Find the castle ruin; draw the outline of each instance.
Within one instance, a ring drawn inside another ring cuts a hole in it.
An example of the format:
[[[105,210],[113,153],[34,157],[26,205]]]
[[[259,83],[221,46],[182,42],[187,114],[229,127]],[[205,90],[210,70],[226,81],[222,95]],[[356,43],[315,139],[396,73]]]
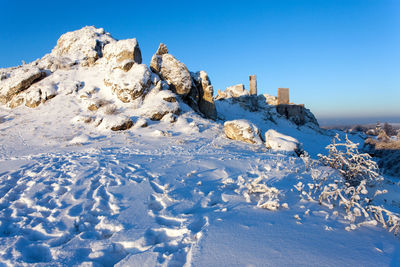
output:
[[[278,96],[271,96],[267,94],[263,94],[268,105],[275,106],[277,113],[285,117],[293,122],[298,125],[303,125],[306,121],[306,112],[304,104],[298,104],[290,103],[289,88],[278,88]],[[238,102],[249,110],[254,111],[258,110],[257,89],[257,79],[256,75],[249,75],[249,85],[250,91],[246,90],[243,84],[234,85],[226,88],[225,92],[218,90],[217,100],[220,99],[231,98]]]

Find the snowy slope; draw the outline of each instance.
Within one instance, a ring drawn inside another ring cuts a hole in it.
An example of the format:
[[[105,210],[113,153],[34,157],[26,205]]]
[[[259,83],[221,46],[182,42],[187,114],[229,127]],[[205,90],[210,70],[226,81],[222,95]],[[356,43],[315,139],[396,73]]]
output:
[[[87,41],[94,49],[81,49],[72,54],[72,60],[85,60],[90,55],[90,61],[56,69],[49,75],[35,84],[39,88],[53,87],[56,97],[46,99],[33,109],[23,105],[13,108],[0,105],[0,266],[236,266],[314,265],[319,266],[397,266],[400,261],[400,243],[398,238],[378,224],[361,226],[349,231],[350,221],[346,220],[343,207],[329,208],[312,201],[305,201],[297,189],[299,182],[306,184],[320,177],[339,177],[337,172],[316,162],[316,154],[325,152],[325,146],[330,143],[335,132],[322,130],[312,125],[298,126],[272,111],[252,112],[228,100],[216,102],[219,120],[209,120],[192,109],[153,74],[145,97],[135,99],[126,104],[103,82],[110,70],[110,63],[99,57],[98,43]],[[228,139],[224,133],[224,120],[246,119],[257,125],[264,135],[270,128],[299,140],[311,158],[301,158],[289,153],[271,151],[262,144],[249,144]],[[382,186],[390,192],[376,202],[396,213],[400,212],[399,186],[388,178]],[[94,36],[100,44],[117,42],[102,30],[96,30]],[[123,131],[111,131],[112,126],[130,120],[134,126]],[[168,111],[160,120],[150,120],[154,113]],[[135,84],[142,83],[141,77],[124,76]],[[144,64],[128,62],[134,66],[146,72]],[[54,50],[52,54],[62,53],[65,49]],[[360,137],[352,136],[353,141],[361,142]],[[76,37],[67,34],[63,40]],[[87,109],[96,104],[96,110]]]
[[[315,204],[301,202],[296,192],[291,190],[298,181],[310,180],[310,175],[301,159],[267,152],[262,147],[239,143],[226,139],[220,126],[192,115],[184,119],[185,132],[178,131],[169,125],[155,124],[146,129],[140,129],[113,134],[89,136],[83,144],[70,145],[67,139],[57,145],[41,147],[36,139],[26,139],[15,152],[6,147],[0,162],[1,176],[1,261],[8,264],[39,263],[61,265],[72,265],[87,262],[108,266],[118,263],[122,266],[151,266],[156,265],[181,266],[185,264],[196,266],[267,265],[361,265],[365,266],[388,265],[398,260],[400,245],[397,237],[378,226],[364,227],[348,233],[344,228],[348,223],[325,217],[328,213],[327,209]],[[240,193],[238,180],[240,176],[247,180],[262,176],[268,184],[280,189],[279,204],[287,203],[288,207],[273,211],[257,208],[255,202],[248,203]],[[2,133],[8,125],[18,131],[19,125],[13,125],[11,120],[2,124]],[[167,132],[172,136],[156,136],[151,134],[158,130]],[[39,129],[38,140],[43,133]],[[300,221],[293,217],[299,215]]]

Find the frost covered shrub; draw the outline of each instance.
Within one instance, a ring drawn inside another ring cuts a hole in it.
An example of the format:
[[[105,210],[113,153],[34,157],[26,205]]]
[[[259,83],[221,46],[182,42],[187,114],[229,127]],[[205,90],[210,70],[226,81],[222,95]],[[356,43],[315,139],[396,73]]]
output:
[[[388,210],[381,206],[374,205],[373,201],[376,196],[387,193],[387,190],[375,190],[366,184],[366,180],[362,180],[357,186],[352,186],[340,179],[334,179],[328,176],[321,177],[318,170],[314,169],[317,174],[312,175],[314,182],[306,185],[300,182],[294,186],[300,193],[301,198],[308,201],[316,202],[330,209],[334,217],[341,216],[346,220],[350,222],[350,225],[346,227],[346,230],[353,230],[364,225],[380,225],[397,235],[400,230],[400,216]],[[340,212],[340,208],[343,208],[342,212]]]
[[[280,193],[278,189],[274,187],[270,187],[265,184],[265,180],[263,176],[258,177],[249,181],[244,179],[241,175],[238,178],[238,184],[237,182],[239,188],[235,190],[237,194],[238,193],[243,195],[247,202],[257,202],[257,207],[264,208],[270,210],[277,210],[280,206],[279,199],[278,197]]]
[[[397,235],[400,230],[400,215],[394,213],[375,203],[375,198],[379,195],[387,193],[387,190],[379,190],[380,184],[376,183],[367,183],[372,180],[363,179],[357,183],[351,183],[342,175],[336,175],[327,169],[324,169],[320,166],[314,165],[307,162],[311,159],[303,159],[307,172],[311,173],[312,182],[304,184],[300,181],[294,186],[300,193],[300,197],[304,200],[314,202],[326,207],[332,211],[331,216],[334,218],[341,217],[349,222],[349,226],[345,227],[348,231],[353,230],[363,225],[380,225]],[[376,175],[374,181],[380,181],[382,178]],[[368,179],[369,176],[362,176]]]
[[[378,172],[379,169],[377,163],[372,160],[370,155],[366,153],[359,153],[358,148],[358,144],[351,142],[346,135],[346,143],[336,143],[336,140],[341,141],[338,135],[336,135],[331,144],[326,147],[328,151],[328,156],[319,154],[318,156],[322,164],[337,169],[350,185],[355,186],[359,184],[363,179],[372,184],[382,180],[382,178]]]
[[[107,115],[113,115],[118,114],[118,109],[116,105],[112,104],[113,105],[107,105],[105,111],[103,112]]]

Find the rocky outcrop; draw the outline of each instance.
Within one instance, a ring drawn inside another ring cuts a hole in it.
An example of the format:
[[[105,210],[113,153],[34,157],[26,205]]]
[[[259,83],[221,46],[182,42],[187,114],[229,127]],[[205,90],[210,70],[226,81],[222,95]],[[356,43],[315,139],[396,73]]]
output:
[[[142,57],[140,48],[136,38],[131,39],[121,40],[116,42],[112,42],[108,44],[104,47],[103,56],[106,60],[112,63],[116,64],[120,66],[126,66],[130,62],[140,64],[142,63]],[[124,65],[120,63],[126,62]]]
[[[92,26],[87,26],[81,29],[71,32],[65,33],[58,39],[57,44],[52,51],[50,55],[57,57],[65,57],[80,64],[84,66],[92,66],[97,60],[103,56],[103,49],[105,45],[116,41],[110,34],[105,32],[103,28],[98,29]]]
[[[270,129],[265,134],[265,146],[269,149],[271,149],[275,151],[288,152],[295,152],[299,156],[302,152],[302,146],[300,142],[296,139],[290,136],[285,135],[278,132],[276,130]]]
[[[183,63],[179,61],[173,56],[168,53],[168,49],[164,44],[160,44],[160,45],[157,51],[153,56],[151,60],[150,67],[152,71],[158,74],[160,78],[168,82],[172,90],[182,97],[188,95],[192,87],[192,80],[189,72],[187,68]]]
[[[245,96],[249,96],[250,94],[248,90],[246,90],[243,84],[236,84],[238,85],[231,86],[226,88],[225,91],[218,90],[218,94],[217,99],[230,98],[237,98]]]
[[[208,118],[215,120],[217,119],[217,112],[214,101],[213,96],[213,87],[209,78],[206,72],[204,71],[199,71],[201,72],[191,73],[191,74],[199,95],[198,100],[198,106],[201,113],[202,113]]]
[[[112,90],[122,102],[128,103],[140,97],[144,94],[146,90],[150,88],[151,82],[151,74],[146,65],[142,64],[134,64],[128,71],[118,68],[112,69],[106,76],[104,80],[104,84],[112,89]]]
[[[0,103],[5,104],[11,100],[14,96],[30,87],[33,83],[39,80],[46,75],[45,73],[37,67],[28,65],[26,66],[21,66],[16,68],[4,69],[1,71],[0,90]]]
[[[55,84],[51,83],[42,83],[40,82],[33,85],[28,89],[19,94],[15,95],[7,104],[9,108],[14,108],[23,104],[27,107],[31,108],[35,108],[46,101],[55,97],[57,93],[55,88]]]
[[[226,121],[224,124],[224,131],[226,136],[230,139],[246,142],[252,144],[261,144],[262,142],[259,129],[253,124],[247,120],[241,119],[239,120]]]
[[[258,96],[259,100],[264,101],[266,104],[271,105],[278,105],[278,97],[276,96],[271,95],[267,94],[262,94]]]

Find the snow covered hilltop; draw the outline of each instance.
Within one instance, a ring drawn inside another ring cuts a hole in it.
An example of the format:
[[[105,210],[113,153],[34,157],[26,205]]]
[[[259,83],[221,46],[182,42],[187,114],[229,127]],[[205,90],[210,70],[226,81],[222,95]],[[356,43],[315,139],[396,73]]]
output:
[[[75,94],[79,99],[83,107],[81,114],[76,120],[102,128],[114,130],[126,130],[133,126],[134,122],[130,118],[132,114],[153,120],[166,120],[175,121],[177,115],[182,111],[181,102],[190,106],[194,111],[207,118],[216,120],[218,115],[213,96],[213,87],[206,71],[190,72],[185,65],[168,52],[168,48],[162,43],[151,59],[150,68],[142,63],[141,51],[136,39],[117,40],[102,29],[87,26],[79,30],[64,34],[60,37],[51,53],[31,63],[16,67],[0,70],[1,77],[0,88],[0,103],[8,107],[13,108],[23,105],[31,108],[35,108],[57,96]],[[219,102],[228,99],[251,111],[262,110],[271,119],[281,116],[270,106],[274,106],[265,95],[255,96],[250,96],[248,91],[243,87],[238,91],[238,86],[228,87],[224,94],[220,93],[218,97]],[[297,124],[309,124],[315,128],[318,124],[314,116],[305,108],[306,119],[298,120],[292,120]],[[223,113],[219,117],[224,119]]]
[[[346,186],[347,178],[360,168],[340,170],[323,165],[316,158],[338,133],[344,139],[344,133],[320,129],[311,111],[300,107],[278,110],[275,96],[252,95],[240,85],[228,87],[214,98],[210,78],[205,71],[191,72],[161,44],[151,60],[149,67],[142,63],[141,50],[136,39],[116,40],[102,29],[85,28],[62,35],[51,53],[33,62],[0,71],[0,266],[230,266],[234,265],[275,266],[300,265],[335,266],[356,265],[369,266],[397,264],[400,258],[400,242],[394,234],[400,230],[398,185],[389,180],[381,186],[370,187],[364,182],[354,183],[355,187]],[[328,165],[337,163],[328,156],[323,158]],[[378,176],[373,170],[364,166],[363,171]],[[350,151],[356,151],[356,145],[349,141]],[[348,137],[353,141],[361,141],[358,135]],[[356,160],[367,158],[357,154]],[[341,164],[347,158],[341,154]],[[329,147],[335,153],[335,146]]]

